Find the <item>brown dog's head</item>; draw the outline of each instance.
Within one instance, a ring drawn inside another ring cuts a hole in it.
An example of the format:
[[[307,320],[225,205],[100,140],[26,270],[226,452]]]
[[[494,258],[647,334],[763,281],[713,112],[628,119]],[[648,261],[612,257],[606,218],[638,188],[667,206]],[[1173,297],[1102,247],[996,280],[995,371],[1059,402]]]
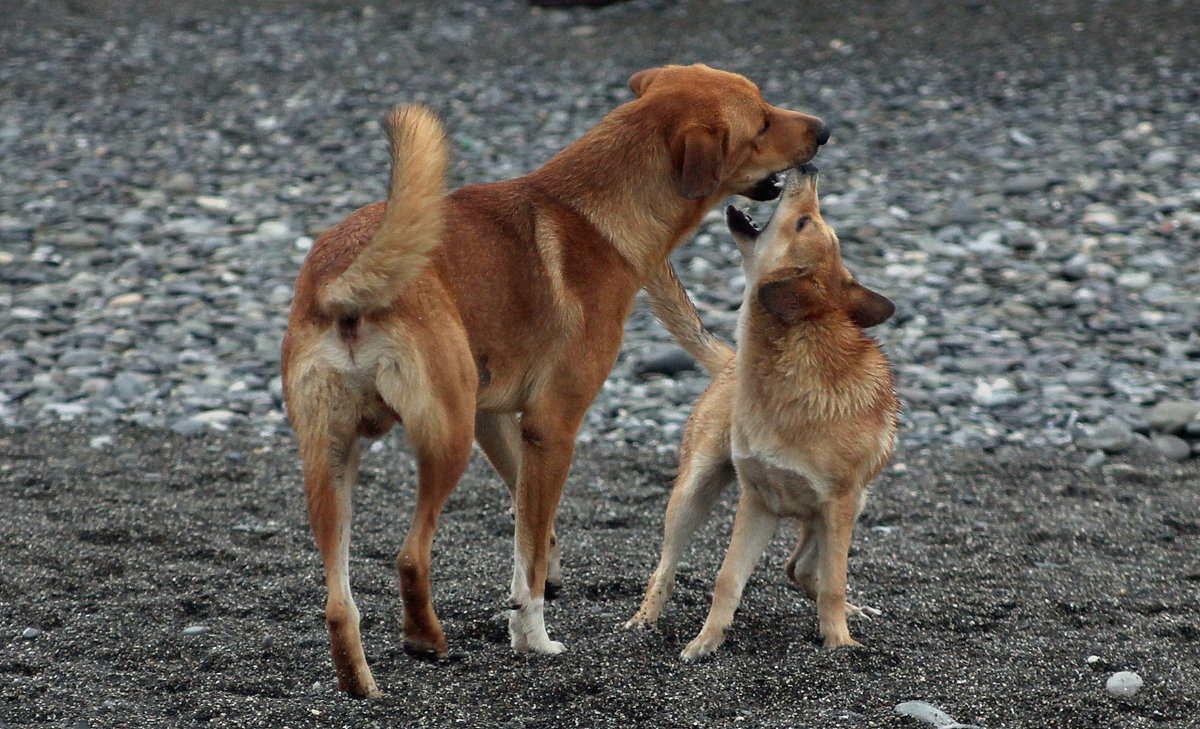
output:
[[[891,301],[857,282],[842,262],[838,238],[820,215],[817,191],[817,168],[807,163],[790,173],[779,203],[767,227],[760,230],[747,214],[731,206],[727,208],[727,222],[742,255],[747,278],[747,306],[753,297],[779,323],[788,326],[841,313],[856,325],[863,328],[874,326],[888,319],[896,309]]]
[[[640,71],[629,78],[629,87],[644,105],[655,107],[655,117],[664,120],[663,128],[681,196],[690,200],[716,195],[738,194],[757,200],[769,200],[779,196],[778,173],[811,160],[830,135],[824,123],[814,116],[775,107],[764,101],[758,88],[743,76],[699,64],[688,66],[667,66]]]

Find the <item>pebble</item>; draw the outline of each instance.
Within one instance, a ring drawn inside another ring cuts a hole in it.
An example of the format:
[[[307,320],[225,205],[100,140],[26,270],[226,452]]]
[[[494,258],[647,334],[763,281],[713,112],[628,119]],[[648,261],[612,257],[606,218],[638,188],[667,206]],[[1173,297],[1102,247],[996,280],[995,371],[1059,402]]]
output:
[[[1122,420],[1110,417],[1100,424],[1087,438],[1087,447],[1098,449],[1109,455],[1125,452],[1134,446],[1136,435],[1130,426]]]
[[[181,631],[183,635],[189,636],[202,634],[207,632],[211,629],[206,625],[200,624],[192,625],[186,627]]]
[[[691,355],[681,348],[673,345],[662,347],[655,347],[641,359],[635,371],[638,375],[659,374],[674,376],[682,372],[697,369],[697,362]]]
[[[21,634],[21,638],[27,640],[34,640],[40,637],[43,633],[43,631],[34,627],[26,627]]]
[[[1109,694],[1115,697],[1126,698],[1131,697],[1137,693],[1143,686],[1143,680],[1136,672],[1126,671],[1121,671],[1114,674],[1107,679],[1105,686]]]
[[[897,316],[871,331],[891,358],[907,406],[901,443],[957,442],[972,448],[1015,442],[1059,448],[1070,440],[1073,425],[1107,438],[1102,447],[1076,438],[1081,463],[1179,443],[1153,434],[1176,436],[1200,448],[1200,421],[1160,426],[1151,405],[1200,397],[1193,240],[1200,224],[1200,164],[1196,162],[1189,81],[1179,74],[1143,78],[1119,69],[1079,83],[1040,77],[1003,111],[992,104],[993,83],[950,92],[946,75],[920,59],[893,81],[826,63],[818,107],[858,119],[821,151],[823,201],[851,271],[897,302]],[[233,94],[211,94],[190,83],[192,48],[155,57],[164,84],[123,86],[102,103],[81,107],[70,124],[39,127],[35,143],[9,145],[0,160],[0,418],[24,425],[71,416],[103,424],[123,420],[192,434],[241,424],[261,430],[287,430],[279,383],[279,346],[299,265],[317,234],[358,206],[381,198],[388,170],[377,120],[393,88],[346,95],[329,104],[295,103],[295,85],[270,83],[259,26],[246,28],[244,53],[222,56],[224,77],[250,79]],[[451,185],[521,175],[569,142],[617,103],[626,101],[631,59],[548,75],[501,64],[487,74],[416,74],[412,93],[453,112]],[[585,421],[583,440],[676,447],[679,427],[710,378],[655,323],[642,298],[627,325],[623,350]],[[672,257],[686,285],[720,338],[732,341],[744,277],[719,208]],[[407,63],[403,44],[381,63],[358,33],[331,55],[315,45],[296,46],[314,88],[343,88],[346,57],[361,58],[363,72],[387,79],[381,67]],[[43,44],[44,63],[9,67],[10,85],[34,87],[45,67],[87,78],[110,62],[102,45]],[[738,65],[776,99],[807,99],[807,78],[748,49]],[[45,150],[78,151],[78,129],[124,129],[105,138],[105,157],[59,166]],[[471,29],[455,4],[432,4],[419,22],[433,29]],[[53,89],[29,102],[28,118],[50,118],[62,99]],[[923,166],[893,151],[923,149],[936,137],[939,160]],[[951,99],[978,114],[931,113],[930,102]],[[1115,123],[1130,130],[1097,143],[1085,132]],[[766,222],[776,204],[732,200]],[[1072,108],[1070,125],[1044,114],[1011,111]],[[863,59],[871,50],[846,39],[838,50]],[[1134,439],[1131,421],[1145,418],[1152,440]],[[1136,121],[1115,120],[1110,109],[1125,109]],[[878,98],[887,98],[888,114],[874,117]]]
[[[1183,432],[1200,414],[1200,402],[1194,401],[1172,401],[1160,401],[1147,413],[1146,420],[1152,429],[1166,433],[1175,434]]]
[[[1174,435],[1156,433],[1151,436],[1151,442],[1158,452],[1170,461],[1183,461],[1188,459],[1191,454],[1191,447],[1188,442]]]
[[[134,306],[143,302],[144,298],[142,294],[135,292],[131,292],[112,297],[107,303],[107,307],[113,309]]]
[[[89,441],[89,447],[96,450],[102,450],[111,446],[114,441],[111,435],[101,435],[92,437]]]

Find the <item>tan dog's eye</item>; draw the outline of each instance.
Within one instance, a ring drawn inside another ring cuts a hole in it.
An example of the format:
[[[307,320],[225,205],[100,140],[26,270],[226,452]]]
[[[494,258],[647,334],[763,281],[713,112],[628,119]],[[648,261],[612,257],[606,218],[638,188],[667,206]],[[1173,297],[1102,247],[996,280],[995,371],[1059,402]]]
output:
[[[800,217],[797,221],[796,226],[796,231],[800,232],[811,219],[811,216],[805,215]]]
[[[759,130],[758,135],[759,136],[765,135],[769,130],[771,125],[769,118],[764,120],[764,123],[761,129]]]

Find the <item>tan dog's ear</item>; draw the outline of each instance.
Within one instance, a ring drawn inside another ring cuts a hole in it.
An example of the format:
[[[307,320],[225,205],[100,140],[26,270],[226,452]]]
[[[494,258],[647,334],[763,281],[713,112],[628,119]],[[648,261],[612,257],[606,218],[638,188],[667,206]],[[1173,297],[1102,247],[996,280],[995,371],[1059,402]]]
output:
[[[861,328],[868,328],[878,325],[890,318],[895,313],[895,305],[887,298],[855,282],[849,300],[848,312],[852,320]]]
[[[821,305],[821,297],[815,289],[811,272],[808,268],[796,267],[780,272],[784,277],[760,285],[757,294],[759,301],[767,311],[782,323],[789,326],[794,325],[811,315],[817,307]]]
[[[659,68],[653,68],[640,71],[632,75],[628,81],[628,88],[639,98],[642,96],[650,84],[654,76],[658,74]]]
[[[721,180],[724,152],[724,136],[712,130],[701,127],[691,127],[678,136],[672,146],[672,158],[674,162],[679,184],[679,192],[685,199],[692,200],[702,198],[716,190]]]

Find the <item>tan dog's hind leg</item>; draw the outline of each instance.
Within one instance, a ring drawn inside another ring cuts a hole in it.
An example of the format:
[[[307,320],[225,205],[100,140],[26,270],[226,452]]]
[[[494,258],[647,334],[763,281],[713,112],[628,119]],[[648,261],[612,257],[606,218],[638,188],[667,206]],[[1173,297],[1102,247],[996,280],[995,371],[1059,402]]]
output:
[[[521,449],[521,437],[518,416],[512,413],[481,413],[476,413],[475,437],[481,449],[507,486],[515,506],[516,490],[518,486]],[[556,534],[553,528],[551,534],[545,599],[554,599],[562,590],[561,553]]]
[[[670,497],[665,518],[663,548],[657,567],[651,576],[639,610],[625,625],[626,629],[654,625],[659,617],[666,601],[672,594],[676,568],[684,548],[698,529],[705,523],[722,491],[735,477],[731,464],[727,459],[728,454],[713,454],[697,448],[684,462]]]
[[[821,526],[818,522],[801,518],[797,523],[797,543],[784,569],[785,575],[811,600],[817,600],[818,582],[815,570],[818,556],[818,536]]]
[[[848,604],[845,598],[849,550],[853,528],[858,512],[857,505],[852,497],[833,498],[823,506],[821,516],[821,537],[819,546],[817,607],[820,629],[826,648],[862,645],[851,638],[847,624],[847,613],[859,610]]]
[[[327,590],[326,617],[333,661],[341,690],[356,697],[377,697],[382,695],[369,669],[361,641],[359,612],[352,596],[349,579],[349,558],[352,511],[352,488],[357,476],[359,447],[356,428],[358,415],[355,395],[342,385],[339,376],[329,371],[314,371],[295,386],[304,393],[289,400],[297,404],[292,414],[304,467],[305,490],[309,520],[323,563]]]
[[[779,517],[766,508],[750,486],[743,483],[729,548],[717,577],[713,595],[713,602],[703,628],[681,653],[681,658],[687,661],[697,660],[711,653],[723,643],[725,633],[741,600],[742,592],[758,560],[766,548],[779,522]]]
[[[819,520],[799,520],[797,528],[798,532],[797,543],[784,569],[785,573],[807,598],[816,602],[819,590],[819,582],[817,571],[818,545],[823,528]],[[867,606],[859,606],[846,602],[846,617],[859,617],[867,619],[881,615],[883,611]]]

